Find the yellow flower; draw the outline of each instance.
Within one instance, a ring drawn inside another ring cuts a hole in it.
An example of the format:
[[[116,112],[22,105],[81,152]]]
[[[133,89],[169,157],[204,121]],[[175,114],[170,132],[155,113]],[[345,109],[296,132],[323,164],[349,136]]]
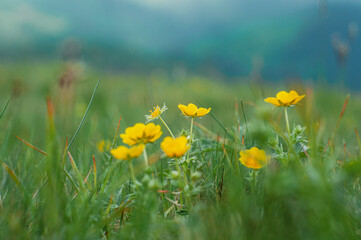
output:
[[[113,149],[109,152],[117,159],[122,160],[129,160],[133,158],[135,158],[141,155],[145,147],[145,145],[141,144],[130,148],[129,148],[125,146],[119,146],[115,149]]]
[[[191,103],[187,105],[189,106],[180,104],[179,103],[178,108],[182,111],[183,115],[191,117],[201,117],[209,113],[211,109],[212,108],[205,109],[207,108],[197,108],[197,106]]]
[[[261,150],[256,147],[252,147],[251,149],[243,151],[240,151],[240,156],[239,161],[248,168],[255,169],[259,169],[267,165],[268,160],[269,158],[266,154],[264,150]]]
[[[97,147],[99,152],[103,152],[109,150],[111,146],[111,144],[109,140],[102,140],[97,143]]]
[[[285,91],[281,91],[277,93],[276,98],[272,97],[269,97],[264,100],[265,102],[270,103],[278,107],[286,107],[291,106],[296,104],[302,99],[306,96],[305,95],[301,95],[301,96],[295,91],[293,90],[288,93]]]
[[[191,147],[188,145],[188,141],[186,137],[184,136],[179,137],[174,139],[173,138],[168,136],[169,137],[165,137],[161,144],[161,147],[164,153],[169,157],[180,157],[184,155],[188,150]]]
[[[133,126],[134,127],[129,127],[125,130],[125,134],[121,134],[120,136],[123,140],[124,143],[129,145],[132,146],[136,144],[145,144],[153,142],[157,140],[162,134],[161,128],[160,125],[156,125],[153,123],[144,124],[142,123],[138,123]]]
[[[150,115],[145,115],[145,116],[147,120],[147,122],[153,121],[154,120],[158,118],[159,118],[159,117],[163,112],[167,110],[167,108],[165,104],[164,104],[162,108],[161,108],[157,105],[152,112],[152,110],[148,111],[150,112]]]

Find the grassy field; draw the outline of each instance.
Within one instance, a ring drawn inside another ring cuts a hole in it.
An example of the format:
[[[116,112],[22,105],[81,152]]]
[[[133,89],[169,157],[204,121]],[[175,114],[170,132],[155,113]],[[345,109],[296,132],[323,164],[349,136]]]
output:
[[[288,83],[284,85],[267,83],[263,84],[240,78],[236,83],[226,84],[219,78],[210,79],[190,74],[167,74],[157,71],[149,75],[138,73],[127,74],[103,73],[80,64],[67,65],[56,63],[0,64],[0,111],[5,110],[0,118],[0,160],[3,169],[0,173],[0,239],[260,239],[361,239],[361,155],[357,129],[361,130],[361,95],[357,92],[321,84]],[[123,144],[119,134],[124,133],[126,128],[146,121],[145,115],[157,105],[161,106],[165,103],[168,108],[161,116],[176,136],[190,136],[191,119],[183,116],[177,105],[193,103],[200,107],[211,108],[211,112],[203,117],[194,119],[193,140],[188,153],[179,158],[168,158],[160,148],[163,138],[170,135],[159,118],[152,122],[161,126],[163,134],[157,141],[146,145],[148,168],[142,155],[131,160],[118,160],[112,157],[109,150]],[[290,130],[288,134],[283,109],[264,102],[264,98],[273,97],[281,90],[293,90],[306,95],[297,105],[288,108]],[[239,162],[240,152],[253,147],[264,149],[269,159],[268,165],[258,170],[248,168]],[[99,143],[104,140],[104,149],[99,149]]]

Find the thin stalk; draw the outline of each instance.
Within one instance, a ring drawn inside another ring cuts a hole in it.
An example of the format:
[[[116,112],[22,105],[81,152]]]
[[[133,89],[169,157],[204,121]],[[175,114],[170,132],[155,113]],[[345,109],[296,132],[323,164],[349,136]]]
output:
[[[75,133],[66,149],[66,151],[68,151],[72,145],[82,126],[84,122],[89,111],[90,107],[91,106],[96,92],[100,82],[100,80],[99,79],[93,91],[93,93],[90,100],[87,108],[81,120]]]
[[[103,193],[105,189],[107,183],[111,175],[114,171],[117,166],[120,162],[119,160],[118,162],[117,162],[114,164],[110,165],[108,169],[110,169],[107,171],[109,171],[105,179],[102,183],[101,190],[100,188],[100,193]]]
[[[135,173],[134,172],[134,168],[131,160],[128,160],[129,164],[129,166],[131,177],[134,184],[136,181]]]
[[[166,123],[160,115],[159,118],[165,126],[169,132],[173,139],[175,138],[172,132]]]
[[[194,118],[192,118],[191,121],[190,133],[190,137],[189,141],[190,147],[191,149],[193,138],[193,132]],[[188,164],[190,152],[190,148],[187,153],[186,163],[187,162]]]
[[[284,107],[284,111],[286,124],[288,133],[289,139],[291,138],[290,126],[289,125],[289,120],[288,116],[287,107]]]
[[[357,128],[355,128],[355,131],[358,144],[359,148],[360,152],[361,150],[361,143]],[[360,153],[361,155],[361,152]]]
[[[146,149],[146,147],[144,147],[143,154],[145,163],[145,167],[148,168],[148,159]]]
[[[251,188],[252,194],[255,194],[256,178],[256,170],[252,169],[251,176],[252,180],[251,178]]]
[[[3,108],[2,112],[0,114],[0,119],[2,117],[4,113],[7,108],[8,105],[10,101],[13,96],[13,92],[11,95],[12,96],[10,96],[5,104],[5,106]]]
[[[179,176],[180,178],[182,173],[180,166],[178,162],[179,158],[175,159],[176,166]],[[183,205],[182,190],[184,190],[184,184],[181,184],[181,182],[181,181],[178,182],[182,185],[179,187],[181,188],[180,191],[180,198],[179,196],[180,200],[180,204]]]
[[[92,155],[93,161],[93,170],[94,180],[94,184],[93,189],[94,187],[94,192],[98,191],[97,190],[97,172],[96,163],[94,155]]]

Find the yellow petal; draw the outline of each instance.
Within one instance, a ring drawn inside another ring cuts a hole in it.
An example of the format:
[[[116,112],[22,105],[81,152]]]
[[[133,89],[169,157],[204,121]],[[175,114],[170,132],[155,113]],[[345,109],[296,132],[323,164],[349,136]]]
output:
[[[174,139],[168,136],[169,137],[164,138],[164,139],[161,144],[161,147],[164,153],[169,157],[180,157],[184,155],[186,153],[190,146],[188,145],[188,141],[185,136],[182,136],[178,138]]]
[[[260,150],[256,147],[254,147],[252,148],[244,151],[240,151],[240,156],[239,160],[240,160],[242,164],[249,168],[254,169],[259,169],[267,165],[268,158],[264,150]]]
[[[302,96],[298,96],[295,100],[293,104],[296,104],[306,96],[304,95],[300,95]]]
[[[137,157],[141,155],[145,147],[145,145],[141,144],[139,145],[138,145],[129,149],[129,155],[133,158]]]
[[[149,142],[153,142],[160,138],[161,134],[162,136],[162,131],[159,132],[150,139]]]
[[[199,108],[196,114],[197,117],[201,117],[207,114],[211,111],[211,108],[207,109],[203,108]]]
[[[131,146],[137,143],[134,139],[130,138],[129,136],[125,134],[121,134],[120,136],[123,140],[123,143],[127,144]]]
[[[100,152],[104,152],[105,141],[103,140],[97,143],[97,147],[99,151]]]
[[[299,95],[296,91],[292,90],[289,92],[289,94],[290,96],[295,97],[295,98],[299,96]]]
[[[187,104],[189,105],[187,106],[180,104],[178,106],[179,108],[185,116],[196,117],[196,113],[198,109],[195,104],[189,103],[191,104]]]
[[[267,97],[269,98],[264,99],[265,102],[270,103],[278,107],[280,107],[281,106],[277,98],[271,97]]]
[[[115,158],[121,160],[125,160],[129,159],[128,152],[129,154],[129,149],[127,147],[123,146],[120,146],[115,149],[112,149],[110,152]]]
[[[183,115],[186,115],[185,111],[186,107],[185,105],[181,104],[179,104],[178,107],[182,112]]]
[[[127,134],[132,138],[139,138],[143,137],[143,133],[145,128],[145,124],[141,123],[139,123],[135,124],[133,127],[127,128],[126,130],[126,134]],[[128,129],[129,129],[129,133],[127,133],[127,132]]]
[[[281,92],[277,93],[276,97],[280,102],[284,104],[284,106],[288,106],[292,104],[296,97],[295,95],[291,94],[288,93],[284,91],[279,91]]]
[[[145,126],[144,131],[144,136],[147,137],[153,136],[157,134],[161,130],[160,125],[156,125],[153,123],[149,123]]]

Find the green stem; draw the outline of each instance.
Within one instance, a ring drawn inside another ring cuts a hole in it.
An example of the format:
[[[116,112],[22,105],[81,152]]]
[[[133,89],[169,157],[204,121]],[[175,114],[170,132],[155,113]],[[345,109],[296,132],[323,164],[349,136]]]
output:
[[[169,132],[170,134],[173,138],[174,139],[175,138],[172,132],[166,123],[162,118],[160,115],[159,118],[165,126]]]
[[[251,177],[252,177],[251,182],[252,182],[251,184],[251,188],[252,194],[255,194],[256,178],[256,170],[252,169],[251,172],[252,170]]]
[[[284,111],[286,124],[288,133],[289,139],[291,138],[290,126],[289,125],[289,120],[288,116],[287,107],[284,107]]]
[[[135,184],[136,180],[136,179],[134,171],[133,165],[131,160],[127,160],[129,161],[129,167],[132,180]]]
[[[192,146],[193,136],[193,128],[194,118],[191,119],[190,135],[189,143],[190,147]],[[190,152],[190,148],[187,153],[187,157],[186,161],[188,164]]]
[[[146,147],[144,147],[143,154],[145,163],[145,167],[148,168],[148,159],[146,149]]]
[[[181,182],[179,179],[180,189],[180,204],[183,205],[182,192],[184,189],[184,184],[181,184]],[[178,162],[179,158],[176,158],[175,160],[176,166],[179,176],[180,177],[181,177],[181,173],[182,174],[180,166]]]
[[[185,188],[188,184],[187,178],[186,175],[186,170],[182,167],[184,166],[180,166],[178,162],[180,158],[175,159],[177,170],[180,175],[182,175],[182,169],[183,171],[183,176],[182,180],[179,180],[179,183],[181,188],[180,197],[180,201],[181,205],[183,205],[182,194],[182,190],[183,192]],[[184,195],[187,208],[190,209],[191,207],[191,200],[187,194],[185,193]]]

